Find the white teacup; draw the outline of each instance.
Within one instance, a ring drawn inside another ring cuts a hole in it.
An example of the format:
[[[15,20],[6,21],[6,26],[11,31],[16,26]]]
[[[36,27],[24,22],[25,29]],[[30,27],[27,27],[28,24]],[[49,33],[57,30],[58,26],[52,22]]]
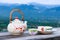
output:
[[[52,32],[52,27],[50,26],[38,26],[38,31],[43,32]]]

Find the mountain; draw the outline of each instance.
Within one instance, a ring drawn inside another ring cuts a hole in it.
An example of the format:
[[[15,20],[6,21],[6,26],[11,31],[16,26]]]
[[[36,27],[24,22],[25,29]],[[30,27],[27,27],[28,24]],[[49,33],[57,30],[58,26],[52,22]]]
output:
[[[48,6],[50,5],[46,5],[35,3],[30,3],[29,5],[27,4],[0,4],[0,22],[2,19],[2,21],[6,21],[4,23],[6,22],[10,20],[9,19],[10,13],[12,9],[17,8],[21,10],[24,14],[25,20],[29,21],[31,23],[27,23],[30,25],[31,24],[37,24],[35,25],[42,23],[40,22],[45,23],[50,23],[48,22],[53,23],[57,23],[57,21],[60,22],[60,6],[54,6],[56,5],[51,6],[53,5]],[[20,14],[16,14],[19,12],[14,12],[13,16],[12,14],[13,18],[13,20],[16,16],[20,17],[18,18],[21,19],[21,15]],[[43,25],[44,25],[44,24],[43,23]],[[51,23],[51,25],[52,25],[52,24]]]
[[[60,13],[59,10],[60,12],[60,6],[52,7],[52,6],[45,5],[34,3],[35,4],[31,3],[29,4],[31,5],[23,4],[19,5],[13,4],[1,4],[0,7],[0,16],[8,17],[10,15],[10,11],[14,8],[18,8],[22,10],[24,13],[26,19],[32,18],[33,19],[42,19],[44,16],[44,18],[49,17],[47,18],[51,17],[52,19],[57,18],[59,18],[60,16],[59,17]],[[48,6],[49,8],[46,7]]]
[[[34,19],[34,18],[36,15],[36,13],[37,15],[39,11],[42,11],[40,9],[44,8],[45,10],[45,8],[41,6],[42,7],[35,7],[34,5],[30,5],[24,4],[14,6],[16,5],[14,4],[11,5],[10,3],[10,6],[6,5],[7,6],[3,5],[0,5],[0,15],[7,17],[9,16],[10,12],[13,8],[17,8],[21,9],[24,13],[26,19],[29,19],[30,17]],[[37,10],[37,8],[38,8],[38,9]],[[32,12],[32,10],[33,10],[33,11]],[[16,15],[17,15],[17,14],[16,13]]]
[[[53,8],[47,9],[43,12],[45,17],[55,20],[60,20],[60,15],[59,17],[60,13],[60,6],[56,7]],[[43,15],[43,14],[42,13],[42,15]]]

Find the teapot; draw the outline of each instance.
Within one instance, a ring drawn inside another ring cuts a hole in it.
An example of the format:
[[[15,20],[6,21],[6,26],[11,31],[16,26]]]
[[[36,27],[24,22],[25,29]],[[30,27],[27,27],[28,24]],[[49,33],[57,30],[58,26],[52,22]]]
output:
[[[8,32],[9,32],[14,35],[20,35],[26,30],[27,26],[27,21],[24,21],[24,16],[22,11],[18,9],[13,9],[10,13],[10,21],[7,28]],[[20,13],[21,13],[22,17],[22,20],[19,20],[18,17],[14,18],[16,19],[12,21],[12,13],[16,11]]]

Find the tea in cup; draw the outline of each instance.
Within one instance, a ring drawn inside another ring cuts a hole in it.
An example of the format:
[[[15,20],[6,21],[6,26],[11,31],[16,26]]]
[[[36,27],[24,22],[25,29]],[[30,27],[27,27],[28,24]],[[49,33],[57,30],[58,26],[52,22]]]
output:
[[[34,35],[37,34],[38,30],[33,28],[34,29],[29,29],[29,33],[30,35]]]

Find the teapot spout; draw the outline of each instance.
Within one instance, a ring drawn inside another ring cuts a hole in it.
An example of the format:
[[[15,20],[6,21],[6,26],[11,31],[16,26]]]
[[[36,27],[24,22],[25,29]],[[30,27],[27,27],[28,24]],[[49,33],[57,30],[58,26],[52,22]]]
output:
[[[23,22],[26,24],[27,24],[27,21]]]

